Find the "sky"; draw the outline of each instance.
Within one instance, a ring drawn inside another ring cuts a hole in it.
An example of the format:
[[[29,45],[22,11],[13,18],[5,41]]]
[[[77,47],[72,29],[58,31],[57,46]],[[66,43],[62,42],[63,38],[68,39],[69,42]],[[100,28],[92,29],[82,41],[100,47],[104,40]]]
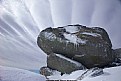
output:
[[[29,69],[38,68],[43,65],[45,65],[46,59],[46,54],[38,47],[36,43],[38,34],[40,33],[40,31],[48,27],[53,27],[64,26],[70,24],[80,24],[85,25],[91,27],[101,27],[105,29],[108,33],[113,45],[113,49],[120,48],[121,48],[121,42],[120,44],[121,38],[121,4],[120,0],[0,0],[0,64],[4,65],[13,66]],[[19,55],[21,59],[16,58],[18,57]],[[30,63],[34,62],[34,65]],[[22,62],[25,61],[24,63]]]
[[[92,27],[98,26],[99,27],[103,27],[108,33],[112,42],[113,46],[113,48],[120,48],[121,46],[121,42],[120,44],[121,39],[121,35],[120,37],[121,31],[120,33],[121,27],[121,22],[120,24],[121,18],[121,2],[120,4],[119,0],[65,0],[50,0],[50,4],[54,26],[61,26],[69,24],[80,24]]]

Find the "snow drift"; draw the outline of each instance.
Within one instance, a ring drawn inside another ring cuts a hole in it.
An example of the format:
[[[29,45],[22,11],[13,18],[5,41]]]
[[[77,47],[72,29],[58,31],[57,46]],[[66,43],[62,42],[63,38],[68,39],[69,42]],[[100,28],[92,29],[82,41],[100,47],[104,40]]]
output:
[[[45,77],[39,74],[38,74],[24,70],[15,68],[7,67],[4,66],[0,66],[0,81],[46,81]]]

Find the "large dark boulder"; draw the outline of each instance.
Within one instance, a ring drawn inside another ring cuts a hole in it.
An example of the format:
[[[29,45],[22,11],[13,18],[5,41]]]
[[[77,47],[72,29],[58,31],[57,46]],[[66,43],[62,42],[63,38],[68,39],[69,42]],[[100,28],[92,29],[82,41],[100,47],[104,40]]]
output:
[[[65,57],[63,55],[57,54],[50,54],[52,55],[48,55],[47,60],[47,67],[48,67],[54,70],[58,70],[60,72],[64,74],[65,73],[69,74],[74,71],[78,70],[82,70],[86,68],[81,64],[80,63]]]
[[[114,59],[114,57],[112,53],[112,46],[111,42],[107,33],[103,28],[95,27],[90,28],[85,26],[79,25],[69,25],[67,26],[55,28],[48,28],[40,32],[39,37],[38,35],[37,43],[40,48],[47,54],[49,55],[54,53],[61,54],[71,59],[73,59],[79,62],[88,68],[97,67],[103,67],[107,65],[113,61]]]

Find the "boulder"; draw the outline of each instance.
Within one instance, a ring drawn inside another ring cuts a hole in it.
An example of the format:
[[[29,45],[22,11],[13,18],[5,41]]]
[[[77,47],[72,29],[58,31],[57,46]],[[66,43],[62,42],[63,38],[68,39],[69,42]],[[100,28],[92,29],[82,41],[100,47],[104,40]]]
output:
[[[97,67],[103,67],[107,65],[112,62],[113,62],[114,58],[114,57],[112,53],[112,46],[111,42],[107,33],[103,28],[95,27],[90,28],[85,26],[79,25],[69,25],[67,26],[55,28],[51,28],[51,27],[44,30],[40,32],[39,37],[38,35],[37,43],[40,48],[48,55],[55,53],[59,54],[64,55],[64,56],[79,62],[88,68]]]
[[[65,73],[69,74],[74,71],[79,70],[85,69],[85,67],[81,64],[80,63],[65,57],[63,55],[57,54],[52,54],[48,56],[47,59],[47,67],[48,67],[54,70],[58,70],[60,72],[64,74]]]

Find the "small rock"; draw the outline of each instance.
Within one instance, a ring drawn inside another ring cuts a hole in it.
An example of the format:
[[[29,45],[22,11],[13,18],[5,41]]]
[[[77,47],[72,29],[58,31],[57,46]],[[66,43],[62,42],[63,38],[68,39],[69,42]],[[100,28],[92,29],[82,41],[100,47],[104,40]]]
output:
[[[44,75],[45,77],[53,75],[53,72],[50,68],[46,67],[41,67],[40,70],[40,74]]]

